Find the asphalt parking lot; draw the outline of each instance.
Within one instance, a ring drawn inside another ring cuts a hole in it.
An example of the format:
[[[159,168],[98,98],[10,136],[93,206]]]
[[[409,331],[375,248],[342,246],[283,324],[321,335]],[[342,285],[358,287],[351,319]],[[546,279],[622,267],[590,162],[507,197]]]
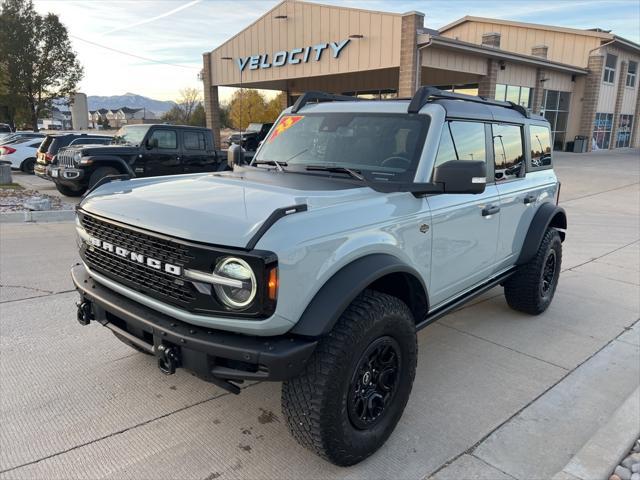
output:
[[[154,359],[131,350],[98,325],[82,327],[75,321],[75,299],[68,271],[77,258],[73,223],[0,224],[0,478],[183,478],[212,480],[218,478],[340,478],[459,479],[463,478],[510,479],[551,478],[640,384],[640,163],[637,149],[580,155],[564,154],[556,156],[556,170],[562,182],[561,203],[567,211],[570,226],[564,247],[563,272],[554,302],[544,315],[534,318],[509,310],[499,287],[419,333],[420,358],[412,397],[396,431],[380,451],[362,464],[346,469],[332,466],[297,445],[288,433],[280,412],[280,384],[246,383],[240,396],[231,395],[182,371],[167,377],[158,370]]]

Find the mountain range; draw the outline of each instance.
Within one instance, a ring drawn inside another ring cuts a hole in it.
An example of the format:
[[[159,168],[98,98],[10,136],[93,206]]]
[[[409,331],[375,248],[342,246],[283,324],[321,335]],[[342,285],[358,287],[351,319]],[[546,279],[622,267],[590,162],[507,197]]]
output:
[[[176,103],[172,101],[164,101],[158,100],[132,93],[125,93],[124,95],[106,96],[87,96],[89,110],[106,109],[111,109],[123,107],[136,108],[144,108],[157,114],[161,114],[171,109]]]

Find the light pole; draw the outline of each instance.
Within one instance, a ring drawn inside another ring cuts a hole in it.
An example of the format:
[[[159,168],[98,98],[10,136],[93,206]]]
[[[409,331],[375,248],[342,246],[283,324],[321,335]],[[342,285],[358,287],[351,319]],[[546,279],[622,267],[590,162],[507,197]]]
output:
[[[244,114],[243,107],[243,95],[244,97],[242,78],[242,69],[240,69],[240,145],[242,148],[243,138],[243,118]],[[233,61],[233,58],[229,56],[225,56],[220,59],[227,61]]]

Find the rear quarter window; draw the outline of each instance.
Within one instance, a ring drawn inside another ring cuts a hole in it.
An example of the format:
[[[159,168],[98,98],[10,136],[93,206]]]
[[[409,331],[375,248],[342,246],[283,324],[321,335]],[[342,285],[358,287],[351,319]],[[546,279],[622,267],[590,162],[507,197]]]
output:
[[[530,140],[531,158],[527,170],[530,171],[534,171],[548,169],[552,168],[552,157],[551,136],[549,126],[531,125],[529,127]]]

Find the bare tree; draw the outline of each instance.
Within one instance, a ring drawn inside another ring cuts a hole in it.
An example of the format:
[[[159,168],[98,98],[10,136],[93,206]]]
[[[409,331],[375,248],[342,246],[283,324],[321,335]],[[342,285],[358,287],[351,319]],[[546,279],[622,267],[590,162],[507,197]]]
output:
[[[180,91],[180,97],[177,103],[182,112],[182,121],[186,124],[190,124],[195,109],[201,102],[201,96],[200,91],[196,88],[185,88]]]

